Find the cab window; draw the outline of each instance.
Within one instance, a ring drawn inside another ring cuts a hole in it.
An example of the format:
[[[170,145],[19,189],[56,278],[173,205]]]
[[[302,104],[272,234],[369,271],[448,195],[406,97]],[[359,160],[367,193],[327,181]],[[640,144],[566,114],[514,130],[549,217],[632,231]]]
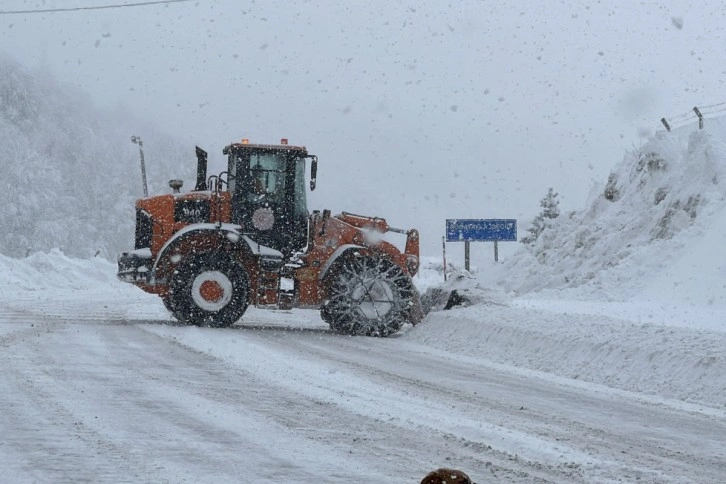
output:
[[[250,198],[275,203],[279,203],[283,202],[286,182],[286,159],[283,153],[266,152],[268,153],[255,153],[250,156],[248,186],[246,191]]]

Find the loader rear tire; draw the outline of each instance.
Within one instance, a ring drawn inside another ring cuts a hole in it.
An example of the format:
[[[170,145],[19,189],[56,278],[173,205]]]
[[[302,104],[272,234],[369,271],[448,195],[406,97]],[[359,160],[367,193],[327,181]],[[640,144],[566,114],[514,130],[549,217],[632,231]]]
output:
[[[188,257],[179,264],[173,273],[170,286],[169,305],[172,309],[172,314],[183,323],[216,328],[232,326],[246,311],[249,301],[249,278],[243,265],[224,254],[207,253]]]
[[[330,325],[334,331],[345,334],[386,337],[399,331],[408,318],[414,295],[414,287],[410,278],[402,269],[386,258],[367,256],[359,256],[346,259],[332,268],[327,280],[328,296],[321,310],[321,318]]]

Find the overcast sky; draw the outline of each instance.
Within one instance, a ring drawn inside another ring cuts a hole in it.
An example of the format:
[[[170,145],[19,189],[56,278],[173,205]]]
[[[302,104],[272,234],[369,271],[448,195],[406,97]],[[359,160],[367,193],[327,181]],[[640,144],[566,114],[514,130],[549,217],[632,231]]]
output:
[[[438,253],[446,218],[519,218],[521,236],[539,208],[538,203],[551,185],[559,193],[563,210],[582,208],[594,184],[603,185],[611,168],[660,125],[660,117],[688,112],[693,106],[726,102],[725,2],[709,0],[694,3],[641,1],[581,2],[457,1],[448,5],[440,1],[252,2],[233,0],[199,0],[158,6],[34,14],[0,14],[0,49],[28,66],[42,69],[83,90],[101,107],[123,107],[136,116],[154,122],[190,146],[190,158],[179,162],[193,164],[195,143],[209,150],[217,170],[222,164],[221,146],[245,137],[255,142],[271,143],[284,136],[321,157],[318,188],[311,200],[311,208],[330,208],[386,217],[393,226],[421,228],[425,253]],[[135,3],[131,0],[3,0],[0,11]]]

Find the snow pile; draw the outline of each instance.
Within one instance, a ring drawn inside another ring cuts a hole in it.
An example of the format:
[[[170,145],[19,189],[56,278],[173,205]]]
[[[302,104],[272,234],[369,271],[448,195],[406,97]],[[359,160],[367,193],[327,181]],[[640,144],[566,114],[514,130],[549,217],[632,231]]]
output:
[[[615,317],[591,314],[585,308],[581,314],[566,304],[557,309],[522,301],[513,301],[511,306],[489,303],[431,313],[423,322],[406,333],[405,338],[457,354],[465,354],[497,364],[518,368],[524,372],[531,370],[626,391],[689,402],[705,403],[720,408],[726,408],[726,326],[720,332],[703,329],[689,329],[665,324],[646,308],[630,307]],[[699,318],[699,310],[693,310],[692,317]],[[726,318],[726,312],[722,312],[719,317]]]
[[[528,250],[522,250],[505,262],[498,273],[499,283],[504,289],[520,295],[535,292],[549,295],[564,288],[577,288],[571,295],[594,299],[627,299],[645,290],[647,281],[668,268],[676,256],[697,241],[702,240],[724,212],[724,197],[726,193],[726,147],[722,134],[726,132],[726,119],[711,119],[702,130],[689,126],[670,132],[660,132],[642,147],[627,154],[623,162],[612,171],[608,180],[591,195],[587,209],[561,214]],[[720,250],[710,255],[711,263],[723,268],[725,259]]]
[[[0,158],[3,168],[3,177],[0,184],[0,253],[16,257],[60,247],[69,255],[88,257],[98,253],[111,259],[133,241],[134,200],[143,195],[138,148],[129,141],[132,134],[140,135],[145,142],[146,156],[150,192],[169,191],[165,181],[174,177],[192,180],[195,165],[193,145],[181,146],[142,123],[132,121],[127,113],[101,113],[93,109],[84,95],[58,83],[46,73],[26,70],[13,60],[0,56]]]
[[[101,257],[82,259],[68,257],[56,248],[48,252],[33,253],[29,257],[20,259],[0,255],[0,311],[39,315],[48,318],[76,321],[142,321],[146,320],[167,321],[172,320],[157,296],[148,294],[131,285],[122,283],[116,277],[116,265]]]
[[[16,290],[33,291],[65,289],[66,290],[91,290],[101,287],[105,292],[117,282],[115,275],[115,267],[106,260],[101,258],[93,258],[84,260],[69,258],[58,249],[54,249],[46,253],[35,253],[24,259],[16,259],[0,255],[0,272],[3,276],[0,280],[0,289],[7,291],[12,289]]]
[[[474,276],[455,266],[447,270],[448,281],[444,283],[441,263],[433,259],[425,259],[416,281],[419,288],[426,295],[437,289],[446,294],[454,288],[475,297],[476,303],[442,310],[447,297],[442,297],[422,323],[406,332],[405,339],[454,353],[470,355],[500,365],[515,367],[536,377],[554,376],[602,386],[602,390],[614,389],[680,401],[724,407],[726,400],[726,305],[709,304],[699,305],[680,299],[672,299],[667,302],[643,299],[625,302],[591,300],[597,291],[584,292],[590,301],[571,300],[579,293],[563,284],[561,288],[547,288],[548,299],[531,299],[542,294],[507,295],[496,288],[488,288],[482,280],[492,278],[489,272]],[[630,269],[632,279],[643,287],[648,287],[647,276],[636,267]],[[650,254],[643,248],[643,259],[676,256],[678,247],[671,247],[666,252]],[[613,279],[602,277],[602,287],[613,292],[618,289],[603,286]],[[691,280],[688,287],[693,291],[698,290],[698,283]],[[494,264],[486,270],[497,270]],[[688,278],[686,270],[680,277]]]
[[[491,304],[507,305],[509,299],[502,289],[495,287],[490,287],[483,284],[472,274],[454,263],[450,263],[446,269],[447,277],[444,281],[444,268],[440,259],[424,256],[421,260],[421,267],[419,273],[414,279],[416,285],[422,296],[422,305],[425,313],[447,309],[452,305],[467,307],[472,305]]]

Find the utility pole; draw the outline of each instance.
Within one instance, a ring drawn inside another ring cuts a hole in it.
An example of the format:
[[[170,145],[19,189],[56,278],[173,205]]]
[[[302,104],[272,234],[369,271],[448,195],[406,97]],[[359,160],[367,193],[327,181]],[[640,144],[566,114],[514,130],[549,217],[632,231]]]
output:
[[[139,146],[140,159],[143,185],[144,197],[148,197],[147,179],[146,176],[145,166],[143,150],[143,144],[141,138],[137,136],[131,136],[131,140],[134,144],[138,144]]]

